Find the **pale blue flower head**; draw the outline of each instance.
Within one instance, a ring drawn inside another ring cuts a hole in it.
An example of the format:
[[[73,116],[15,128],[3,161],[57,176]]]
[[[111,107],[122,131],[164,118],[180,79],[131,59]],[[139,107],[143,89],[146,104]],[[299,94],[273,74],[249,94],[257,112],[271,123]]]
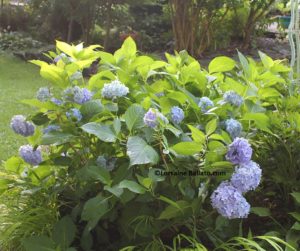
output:
[[[260,182],[262,174],[262,171],[258,164],[252,161],[251,161],[246,164],[242,164],[237,167],[236,168],[231,178],[231,184],[242,193],[243,193],[247,192],[251,190],[255,190],[258,186]]]
[[[199,102],[198,105],[201,109],[201,110],[203,113],[207,112],[210,108],[214,106],[213,100],[212,102],[208,97],[202,97]]]
[[[40,149],[38,148],[34,150],[34,148],[30,145],[24,145],[19,148],[19,153],[23,160],[28,163],[35,166],[36,165],[40,164],[42,161],[42,157]]]
[[[234,91],[228,91],[224,93],[223,97],[224,101],[234,106],[240,107],[243,103],[244,102],[242,97],[239,95]]]
[[[48,87],[41,87],[37,92],[36,97],[39,101],[44,102],[48,101],[50,99],[51,95],[50,91]]]
[[[112,99],[125,96],[129,93],[129,88],[127,87],[118,80],[115,80],[109,83],[105,84],[101,92],[103,98],[110,99]]]
[[[171,109],[171,117],[173,122],[177,124],[180,124],[184,118],[184,111],[180,108],[177,106],[173,106]]]
[[[164,124],[168,124],[169,122],[167,118],[161,113],[156,109],[152,108],[150,108],[146,114],[144,116],[143,121],[144,119],[144,124],[148,126],[149,127],[154,128],[158,126],[159,124],[159,120],[161,120]]]
[[[26,118],[22,115],[16,115],[12,117],[11,121],[10,126],[13,130],[16,133],[26,137],[33,135],[35,131],[35,126],[30,122],[26,121]]]
[[[211,203],[212,205],[218,212],[220,214],[224,217],[230,219],[243,218],[247,218],[248,215],[250,211],[250,205],[239,191],[227,181],[225,181],[220,184],[216,190],[212,193],[211,198]]]
[[[80,111],[76,108],[72,108],[69,112],[66,112],[66,114],[67,118],[73,121],[75,120],[77,122],[81,121],[82,117],[82,115]]]
[[[229,119],[225,121],[226,130],[230,135],[233,139],[239,136],[240,136],[240,135],[242,131],[242,124],[238,121],[233,119]]]
[[[249,140],[247,140],[243,138],[235,138],[233,142],[229,145],[227,154],[226,155],[226,159],[232,163],[236,165],[239,164],[244,164],[248,163],[251,159],[252,155],[252,149],[248,141]]]

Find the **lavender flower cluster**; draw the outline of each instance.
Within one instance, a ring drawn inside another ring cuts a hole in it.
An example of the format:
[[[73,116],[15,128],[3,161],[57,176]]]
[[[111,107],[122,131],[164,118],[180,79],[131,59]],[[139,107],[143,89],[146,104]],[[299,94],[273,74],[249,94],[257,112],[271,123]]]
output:
[[[146,114],[144,116],[143,120],[145,125],[149,127],[154,129],[155,128],[159,125],[159,121],[160,119],[163,123],[168,124],[169,122],[167,118],[161,113],[156,109],[152,108],[150,108]]]
[[[171,108],[171,117],[172,121],[176,124],[180,124],[184,118],[184,111],[180,108],[177,106],[175,106]]]
[[[33,135],[35,131],[35,126],[30,122],[26,121],[26,118],[22,115],[16,115],[12,117],[10,125],[14,132],[23,136],[26,137]]]
[[[48,101],[50,99],[51,95],[50,91],[48,87],[41,87],[37,92],[36,97],[39,101],[44,102]]]
[[[78,122],[81,121],[82,117],[82,115],[80,111],[76,108],[71,108],[69,112],[66,112],[66,115],[68,119],[74,121]]]
[[[212,193],[211,198],[211,202],[213,207],[223,216],[230,219],[239,218],[246,218],[250,211],[250,206],[242,194],[257,188],[259,184],[261,179],[262,171],[257,163],[251,161],[252,153],[252,149],[250,145],[246,139],[242,138],[235,138],[233,142],[229,145],[228,150],[226,157],[227,160],[236,165],[235,171],[232,176],[229,182],[227,181],[221,183],[216,190]]]
[[[202,97],[199,102],[198,105],[201,109],[202,112],[204,113],[208,111],[209,109],[210,108],[214,106],[213,100],[212,102],[208,97]]]
[[[102,97],[108,99],[112,99],[114,98],[126,96],[129,92],[129,88],[127,87],[118,80],[115,80],[107,84],[104,84],[104,86],[102,90]]]
[[[223,97],[224,101],[234,106],[239,107],[243,104],[244,101],[243,98],[234,91],[228,91],[224,93]]]
[[[42,157],[41,152],[39,148],[35,149],[30,145],[24,145],[19,148],[19,153],[23,160],[28,163],[35,166],[36,165],[40,164],[42,161]]]
[[[91,100],[92,96],[93,96],[91,92],[87,89],[85,88],[81,88],[77,86],[71,88],[67,88],[64,92],[64,95],[65,99],[78,104],[83,104]]]
[[[232,119],[229,119],[225,121],[226,130],[230,135],[233,139],[239,136],[240,136],[240,135],[242,131],[242,126],[240,122],[236,120]]]

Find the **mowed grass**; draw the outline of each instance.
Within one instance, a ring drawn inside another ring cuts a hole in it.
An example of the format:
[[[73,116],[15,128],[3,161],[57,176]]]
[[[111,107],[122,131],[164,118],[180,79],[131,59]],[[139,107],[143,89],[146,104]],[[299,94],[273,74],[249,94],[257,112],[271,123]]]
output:
[[[40,76],[38,67],[23,61],[11,55],[0,53],[0,112],[1,116],[0,123],[0,161],[5,160],[11,156],[18,154],[18,150],[21,145],[26,143],[26,139],[23,137],[14,133],[10,127],[11,116],[19,114],[28,115],[33,112],[33,108],[20,102],[21,100],[26,99],[34,98],[36,92],[41,86],[45,85],[45,81]]]

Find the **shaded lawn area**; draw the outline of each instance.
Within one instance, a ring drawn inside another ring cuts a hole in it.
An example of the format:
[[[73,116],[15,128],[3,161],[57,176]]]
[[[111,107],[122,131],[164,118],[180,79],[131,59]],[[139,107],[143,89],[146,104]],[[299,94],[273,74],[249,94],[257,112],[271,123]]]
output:
[[[35,94],[39,87],[46,83],[40,76],[38,67],[7,54],[0,53],[0,110],[1,117],[0,124],[0,161],[4,160],[13,155],[17,154],[19,146],[26,143],[26,139],[21,136],[14,133],[9,127],[11,116],[19,114],[28,115],[34,110],[29,106],[21,103],[20,100],[34,98]]]

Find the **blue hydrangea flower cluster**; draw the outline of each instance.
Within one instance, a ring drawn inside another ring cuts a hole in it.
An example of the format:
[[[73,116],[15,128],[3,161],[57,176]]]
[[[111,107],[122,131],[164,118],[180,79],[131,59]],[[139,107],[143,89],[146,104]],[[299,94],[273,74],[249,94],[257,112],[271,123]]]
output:
[[[208,111],[209,109],[210,108],[214,106],[213,100],[212,102],[208,97],[202,97],[199,102],[198,105],[201,109],[202,112],[204,113]]]
[[[252,154],[252,149],[247,139],[237,137],[234,140],[229,146],[228,151],[226,155],[226,159],[236,165],[239,164],[243,164],[247,163],[251,160]]]
[[[105,84],[104,85],[104,86],[101,93],[103,98],[110,99],[126,96],[129,92],[129,88],[127,87],[118,80],[115,80],[109,83]]]
[[[242,218],[246,218],[248,215],[250,211],[250,205],[239,191],[227,181],[225,181],[220,184],[216,190],[212,193],[211,198],[211,203],[213,207],[214,208],[224,217],[225,217],[229,219]]]
[[[213,207],[223,216],[230,219],[239,218],[244,218],[248,216],[250,210],[250,206],[242,194],[257,188],[260,182],[262,174],[262,171],[257,163],[251,161],[252,149],[247,140],[242,138],[236,138],[230,146],[229,144],[229,149],[226,158],[234,164],[238,165],[235,169],[235,171],[231,177],[230,182],[226,181],[221,183],[211,196],[211,202]]]
[[[51,100],[50,101],[55,104],[60,106],[61,105],[63,104],[63,101],[56,98],[51,98]]]
[[[233,119],[229,119],[225,121],[226,130],[230,135],[233,139],[239,136],[240,136],[240,135],[242,131],[242,124],[238,121]]]
[[[53,131],[58,131],[60,128],[60,126],[56,125],[51,125],[47,126],[47,127],[43,129],[43,133],[46,134]]]
[[[76,108],[72,108],[69,112],[66,112],[66,114],[67,118],[71,120],[75,120],[77,122],[81,121],[82,117],[82,115],[80,111]]]
[[[48,101],[50,99],[51,95],[50,91],[48,87],[41,87],[37,92],[36,97],[39,101],[44,102]]]
[[[260,182],[262,174],[262,171],[258,164],[252,161],[248,162],[249,163],[239,165],[239,167],[236,167],[235,171],[232,176],[231,179],[231,184],[236,188],[242,193],[243,193],[247,192],[251,190],[255,190],[258,186]]]
[[[163,123],[168,124],[169,122],[167,118],[161,113],[156,109],[152,108],[150,108],[146,114],[144,116],[143,120],[145,125],[147,125],[149,127],[154,128],[158,126],[159,125],[159,121],[160,119]]]
[[[92,99],[92,94],[88,89],[84,88],[80,88],[77,86],[75,87],[74,88],[74,102],[78,103],[79,104],[83,104],[87,102]]]
[[[224,101],[234,106],[240,107],[243,103],[244,102],[242,97],[239,95],[234,91],[228,91],[224,93],[223,97]]]
[[[33,135],[35,131],[35,126],[30,122],[26,121],[26,118],[22,115],[16,115],[12,117],[11,121],[10,126],[13,130],[16,133],[26,137]]]
[[[77,86],[71,88],[67,88],[64,92],[64,95],[65,99],[78,104],[83,104],[87,102],[91,99],[93,95],[92,94],[89,90],[85,88],[81,88]]]
[[[171,117],[173,122],[177,124],[180,124],[184,118],[184,111],[180,108],[177,106],[175,106],[171,108]]]
[[[38,147],[35,151],[34,148],[30,145],[24,145],[19,148],[19,153],[23,160],[28,163],[34,166],[40,164],[42,161],[42,155],[40,150]]]

